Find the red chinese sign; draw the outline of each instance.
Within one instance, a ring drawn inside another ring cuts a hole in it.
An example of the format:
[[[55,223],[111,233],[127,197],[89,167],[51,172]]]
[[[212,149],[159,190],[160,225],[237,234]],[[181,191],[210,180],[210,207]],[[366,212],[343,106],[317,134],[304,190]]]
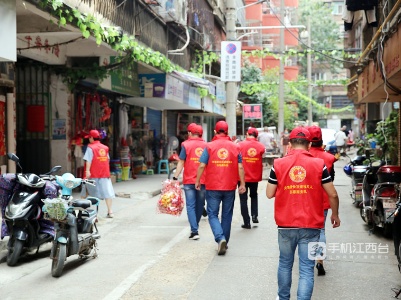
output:
[[[243,118],[246,119],[261,119],[263,118],[262,109],[262,104],[244,104],[243,107]]]

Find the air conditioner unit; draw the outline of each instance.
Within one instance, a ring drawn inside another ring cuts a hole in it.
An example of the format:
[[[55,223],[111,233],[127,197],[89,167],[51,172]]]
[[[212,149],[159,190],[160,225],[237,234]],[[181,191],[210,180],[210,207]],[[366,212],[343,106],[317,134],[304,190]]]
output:
[[[159,0],[157,1],[161,4],[158,8],[158,13],[163,19],[166,23],[169,22],[175,22],[181,24],[185,26],[187,25],[187,12],[188,10],[186,1],[182,0]]]
[[[271,41],[263,41],[263,45],[262,43],[264,49],[266,49],[272,51],[274,47],[274,43]]]

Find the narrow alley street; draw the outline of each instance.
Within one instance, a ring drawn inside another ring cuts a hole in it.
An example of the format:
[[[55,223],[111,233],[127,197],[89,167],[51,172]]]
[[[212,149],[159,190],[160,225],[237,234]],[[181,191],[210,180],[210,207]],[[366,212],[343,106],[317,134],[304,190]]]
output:
[[[156,213],[157,196],[150,198],[142,197],[140,191],[134,192],[132,198],[115,198],[115,219],[100,219],[99,227],[102,237],[98,242],[99,258],[82,261],[76,256],[69,257],[62,276],[58,278],[51,277],[50,271],[49,246],[43,247],[38,254],[29,254],[15,267],[8,267],[4,258],[6,251],[0,251],[0,295],[2,300],[27,299],[171,299],[276,299],[277,281],[276,277],[278,261],[277,231],[273,216],[273,202],[265,197],[266,179],[259,186],[259,222],[250,230],[241,229],[242,220],[238,204],[235,209],[229,248],[225,256],[216,256],[216,246],[206,217],[201,219],[199,241],[188,240],[189,230],[185,210],[179,218]],[[327,274],[323,277],[315,277],[314,299],[391,299],[394,295],[391,288],[401,288],[401,276],[398,271],[392,240],[384,238],[378,231],[371,235],[359,215],[359,210],[353,206],[349,196],[350,180],[341,169],[348,160],[342,159],[335,164],[336,170],[335,185],[340,196],[340,216],[342,223],[340,228],[332,229],[327,220],[328,257],[325,264]],[[296,261],[293,271],[292,299],[296,299],[298,265]],[[154,175],[154,188],[162,181],[162,175]],[[104,214],[102,205],[100,215]]]

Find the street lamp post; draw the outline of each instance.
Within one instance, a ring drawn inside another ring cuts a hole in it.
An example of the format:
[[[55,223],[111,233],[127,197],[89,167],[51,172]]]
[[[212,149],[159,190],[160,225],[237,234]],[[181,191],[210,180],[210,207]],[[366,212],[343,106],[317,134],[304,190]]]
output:
[[[284,133],[284,61],[283,56],[280,57],[279,74],[279,97],[278,120],[278,133],[280,136],[283,131]],[[284,27],[280,27],[280,41],[279,46],[280,54],[283,54],[285,46],[284,31]],[[281,0],[280,5],[280,12],[281,24],[284,24],[284,0]]]
[[[310,52],[311,46],[311,30],[310,26],[311,26],[310,22],[310,18],[308,18],[307,24],[308,40],[308,44],[307,63],[307,71],[308,91],[308,95],[309,99],[312,99],[312,92],[311,75],[312,71],[311,54],[311,50]],[[308,106],[308,125],[311,126],[313,122],[312,109],[312,103],[313,102],[309,101]]]
[[[229,136],[236,136],[236,111],[237,93],[236,82],[232,81],[228,81],[226,84],[226,121],[228,125],[229,131]],[[236,14],[237,10],[235,4],[235,0],[227,0],[226,7],[226,18],[227,40],[230,41],[236,41]]]

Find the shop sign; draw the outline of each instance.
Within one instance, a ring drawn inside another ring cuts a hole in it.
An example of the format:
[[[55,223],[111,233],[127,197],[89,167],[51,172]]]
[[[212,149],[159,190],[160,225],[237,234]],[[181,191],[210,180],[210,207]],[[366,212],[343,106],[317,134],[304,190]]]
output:
[[[189,89],[188,105],[195,108],[201,109],[201,97],[199,93],[197,88],[192,86]]]
[[[139,96],[140,92],[138,78],[138,65],[135,61],[129,69],[125,67],[121,68],[121,72],[112,72],[110,76],[100,83],[100,86],[105,89],[118,93],[131,96]],[[101,56],[100,59],[100,66],[106,66],[110,64],[116,63],[117,59],[115,56]]]
[[[226,102],[226,94],[225,83],[221,81],[217,81],[216,84],[216,99],[217,103],[221,104],[225,104]]]
[[[23,34],[17,34],[17,47],[22,55],[26,57],[40,61],[49,64],[65,64],[66,58],[66,45],[61,46],[59,45],[60,41],[55,35],[52,36],[48,34],[40,34],[32,33],[34,34],[25,33]]]
[[[241,41],[221,41],[221,80],[224,81],[238,82],[241,81]]]
[[[173,100],[182,103],[184,102],[184,82],[181,81],[173,76],[167,75],[166,78],[166,93],[165,98],[169,100]]]
[[[213,102],[213,111],[214,113],[225,117],[226,115],[226,111],[224,107],[222,107],[224,106],[215,102]]]
[[[211,112],[212,114],[213,110],[213,100],[209,97],[204,97],[202,98],[203,104],[203,110],[207,112]]]
[[[140,74],[139,77],[140,96],[142,97],[149,98],[163,98],[165,97],[166,79],[166,74]]]
[[[262,104],[244,104],[243,107],[243,119],[263,119],[262,108]]]

